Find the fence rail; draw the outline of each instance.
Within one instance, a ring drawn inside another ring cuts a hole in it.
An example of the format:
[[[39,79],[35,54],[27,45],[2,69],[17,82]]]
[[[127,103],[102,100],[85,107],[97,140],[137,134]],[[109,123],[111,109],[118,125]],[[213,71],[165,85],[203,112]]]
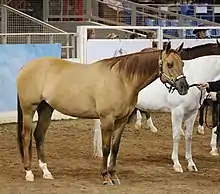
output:
[[[75,47],[76,43],[76,38],[77,34],[75,33],[1,33],[0,36],[0,43],[3,44],[44,44],[51,43],[49,44],[56,43],[60,43],[62,46],[62,58],[75,58],[76,56],[76,51]]]
[[[107,20],[115,21],[115,25],[122,23],[135,26],[135,25],[140,26],[149,25],[145,19],[157,19],[159,23],[163,19],[167,21],[171,20],[174,23],[171,25],[184,26],[188,26],[189,22],[193,21],[195,23],[203,23],[207,25],[213,25],[215,26],[220,24],[213,22],[216,20],[205,20],[201,17],[195,17],[199,14],[187,15],[179,11],[180,7],[166,6],[154,7],[153,5],[141,4],[136,3],[126,0],[121,0],[116,3],[112,3],[112,1],[92,0],[83,0],[83,4],[77,5],[79,6],[80,14],[76,14],[74,5],[69,0],[69,4],[65,5],[61,3],[55,6],[51,5],[50,0],[45,0],[45,4],[44,19],[45,17],[47,22],[52,20],[59,21],[73,21],[77,18],[83,20],[90,20],[96,17],[103,21],[106,19],[106,23],[108,24]],[[214,17],[219,11],[220,6],[212,6]],[[202,5],[196,5],[194,10],[196,14],[197,7],[203,9]],[[165,9],[166,7],[171,8],[171,7],[175,10],[169,9]],[[202,15],[207,15],[206,13]]]
[[[1,33],[34,33],[32,32],[41,33],[39,32],[46,33],[64,33],[66,32],[62,30],[51,25],[47,23],[30,16],[24,13],[9,6],[2,4],[1,6],[0,4],[1,20]]]

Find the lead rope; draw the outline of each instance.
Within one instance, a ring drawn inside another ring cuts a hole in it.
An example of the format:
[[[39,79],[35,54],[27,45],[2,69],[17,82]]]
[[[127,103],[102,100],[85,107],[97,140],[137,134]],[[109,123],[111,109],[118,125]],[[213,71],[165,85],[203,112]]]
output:
[[[166,82],[164,85],[167,87],[169,93],[173,93],[176,89],[175,87],[171,86],[167,86]],[[201,92],[199,101],[200,107],[202,105],[202,101],[201,103],[202,99],[202,89]],[[196,87],[200,84],[192,84],[188,86],[190,87],[188,88],[192,87],[196,86]]]
[[[204,108],[205,112],[205,124],[207,128],[211,129],[215,126],[213,125],[208,125],[207,119],[208,111],[208,106],[207,104]]]
[[[200,107],[202,104],[202,89],[201,92],[199,101]],[[188,86],[190,87],[188,88],[192,87],[196,86],[196,87],[200,84],[192,84]]]

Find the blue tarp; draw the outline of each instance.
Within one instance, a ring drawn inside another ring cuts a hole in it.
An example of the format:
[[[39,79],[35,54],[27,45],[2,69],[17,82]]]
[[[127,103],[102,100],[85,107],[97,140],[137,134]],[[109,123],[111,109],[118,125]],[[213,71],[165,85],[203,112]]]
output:
[[[5,44],[7,45],[0,45],[0,112],[13,111],[17,109],[16,102],[17,98],[16,85],[16,78],[22,66],[29,61],[35,58],[47,56],[51,56],[61,58],[61,45],[59,44],[15,44],[11,45]]]

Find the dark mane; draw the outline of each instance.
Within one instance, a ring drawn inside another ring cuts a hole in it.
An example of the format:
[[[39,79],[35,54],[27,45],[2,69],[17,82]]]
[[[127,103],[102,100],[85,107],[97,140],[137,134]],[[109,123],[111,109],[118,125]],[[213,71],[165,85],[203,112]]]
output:
[[[152,50],[150,51],[142,52],[138,52],[121,56],[114,57],[101,60],[106,63],[103,64],[107,65],[110,69],[114,69],[120,73],[124,73],[127,77],[132,78],[135,76],[140,77],[150,73],[156,69],[154,68],[157,68],[159,64],[159,57],[162,51],[162,50]],[[179,56],[179,53],[175,50],[171,49],[170,52],[177,53]]]
[[[183,51],[192,51],[196,49],[199,49],[211,46],[214,46],[218,44],[215,43],[206,43],[208,44],[198,45],[193,47],[183,48]]]

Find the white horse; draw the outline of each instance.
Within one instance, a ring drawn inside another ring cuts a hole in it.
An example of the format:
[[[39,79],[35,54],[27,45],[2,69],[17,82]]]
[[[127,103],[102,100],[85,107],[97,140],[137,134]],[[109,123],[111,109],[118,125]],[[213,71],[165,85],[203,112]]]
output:
[[[205,90],[201,91],[196,87],[191,87],[187,95],[181,97],[175,90],[173,93],[169,93],[166,87],[157,79],[151,84],[139,92],[138,101],[136,107],[141,110],[160,110],[171,111],[173,140],[172,160],[174,164],[173,167],[176,172],[184,172],[178,158],[178,152],[179,144],[181,133],[181,126],[184,120],[185,129],[185,136],[186,148],[185,157],[188,162],[188,169],[191,171],[198,171],[196,166],[192,158],[191,147],[192,135],[194,123],[201,103],[203,102],[207,94]],[[186,76],[187,80],[190,85],[193,84],[203,83],[208,81],[212,81],[220,78],[220,56],[205,56],[186,61],[184,61],[184,73]],[[102,149],[100,124],[99,120],[95,120],[94,139],[94,155],[102,157]],[[199,101],[201,96],[201,102]]]
[[[214,133],[217,129],[217,127],[213,127],[212,130],[210,144],[211,149],[210,154],[213,156],[217,156],[219,155],[217,147],[217,135]],[[140,111],[142,109],[138,110],[137,108],[136,120],[135,127],[136,129],[140,129],[142,125],[142,118],[143,118]],[[147,128],[151,130],[151,132],[157,132],[157,129],[154,124],[151,115],[147,120]],[[200,134],[204,135],[204,127],[199,125],[198,126],[198,134]],[[181,134],[184,135],[184,132],[181,127]],[[170,112],[169,110],[166,112]]]

